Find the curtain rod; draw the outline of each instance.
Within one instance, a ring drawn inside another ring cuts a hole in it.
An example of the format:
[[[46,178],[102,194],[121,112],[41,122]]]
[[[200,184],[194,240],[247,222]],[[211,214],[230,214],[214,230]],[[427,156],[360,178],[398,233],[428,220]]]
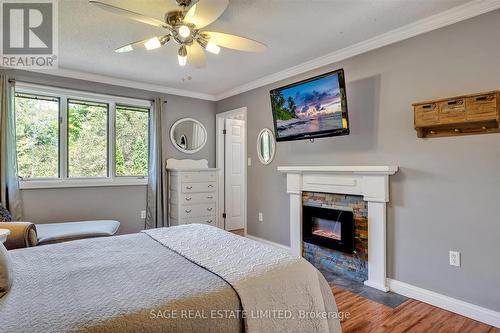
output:
[[[101,93],[96,91],[84,90],[80,90],[80,91],[93,93],[100,94],[108,95],[113,96],[127,98],[134,98],[141,99],[141,98],[126,96],[112,95],[105,93]],[[56,88],[66,89],[67,88],[62,88],[58,86],[42,84],[34,82],[25,81],[21,81],[19,82],[30,84],[42,86],[46,86]],[[8,79],[8,82],[11,83],[15,83],[17,82],[16,79]],[[142,99],[152,102],[154,102],[154,99]],[[166,104],[167,102],[165,99],[164,103]],[[80,89],[75,89],[78,90]]]

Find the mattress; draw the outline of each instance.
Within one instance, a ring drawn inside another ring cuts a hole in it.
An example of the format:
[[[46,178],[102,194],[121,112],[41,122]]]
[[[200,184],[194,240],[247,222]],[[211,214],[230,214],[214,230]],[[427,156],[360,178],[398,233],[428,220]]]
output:
[[[11,291],[0,299],[0,327],[2,332],[193,332],[242,332],[244,328],[243,319],[237,315],[242,309],[238,295],[231,286],[221,278],[162,245],[144,233],[82,240],[31,248],[10,251],[14,269],[14,282]]]

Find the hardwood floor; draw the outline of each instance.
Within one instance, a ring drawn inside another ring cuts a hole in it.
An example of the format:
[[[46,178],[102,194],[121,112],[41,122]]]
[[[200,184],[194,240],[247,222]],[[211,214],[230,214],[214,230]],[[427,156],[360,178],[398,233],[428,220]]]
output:
[[[334,293],[339,312],[349,313],[349,316],[341,321],[342,329],[343,333],[416,333],[500,333],[500,329],[476,321],[416,300],[410,299],[395,308],[389,307],[352,293],[339,288],[332,287],[333,294]],[[244,236],[244,229],[230,231],[239,235]]]
[[[339,310],[350,314],[349,318],[344,319],[341,324],[343,333],[363,333],[367,332],[382,333],[388,332],[395,333],[409,332],[414,333],[456,333],[500,333],[500,329],[496,328],[424,303],[416,300],[410,299],[394,309],[375,302],[338,288],[332,288],[334,293]]]
[[[235,229],[237,230],[232,230],[231,232],[240,236],[244,236],[244,229]]]

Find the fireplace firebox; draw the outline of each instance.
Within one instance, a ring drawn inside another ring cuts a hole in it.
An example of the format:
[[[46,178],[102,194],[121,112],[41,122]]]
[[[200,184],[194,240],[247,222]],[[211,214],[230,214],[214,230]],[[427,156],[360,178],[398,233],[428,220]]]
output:
[[[353,212],[348,210],[341,210],[330,208],[308,206],[303,205],[303,241],[309,243],[333,249],[350,254],[354,253],[354,219]]]

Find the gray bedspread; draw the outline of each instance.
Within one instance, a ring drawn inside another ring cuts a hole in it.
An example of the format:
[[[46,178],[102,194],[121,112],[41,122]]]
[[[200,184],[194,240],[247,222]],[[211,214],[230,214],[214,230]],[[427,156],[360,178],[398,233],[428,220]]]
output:
[[[216,275],[196,265],[157,242],[143,233],[115,237],[91,239],[10,251],[14,268],[14,283],[11,291],[0,300],[0,332],[7,332],[176,332],[243,332],[243,321],[233,316],[214,315],[213,310],[220,310],[218,314],[236,313],[242,309],[238,296],[231,286]]]

